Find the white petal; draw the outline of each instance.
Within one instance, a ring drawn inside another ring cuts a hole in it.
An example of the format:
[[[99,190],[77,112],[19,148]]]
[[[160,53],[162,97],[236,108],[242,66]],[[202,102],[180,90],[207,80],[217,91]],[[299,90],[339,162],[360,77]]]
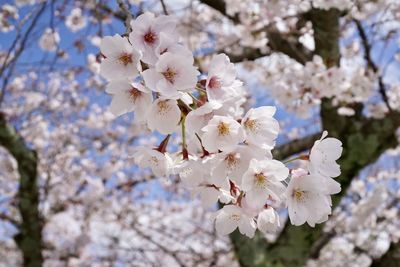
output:
[[[158,99],[153,103],[149,113],[147,122],[149,129],[158,131],[163,134],[169,134],[175,131],[178,123],[179,123],[181,117],[181,113],[176,101],[174,100],[166,100]]]

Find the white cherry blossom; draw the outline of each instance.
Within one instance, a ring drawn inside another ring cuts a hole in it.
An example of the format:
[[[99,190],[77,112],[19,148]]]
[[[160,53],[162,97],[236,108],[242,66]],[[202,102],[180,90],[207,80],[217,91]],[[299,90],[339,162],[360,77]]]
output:
[[[213,158],[214,166],[215,167],[213,170],[212,175],[216,177],[228,177],[237,184],[240,185],[242,181],[242,176],[248,169],[251,159],[256,158],[260,159],[260,160],[268,158],[272,159],[272,155],[265,151],[259,148],[245,145],[240,145],[235,149],[228,152],[224,152],[220,153]]]
[[[202,202],[203,206],[208,207],[217,203],[218,199],[223,203],[227,203],[232,200],[232,198],[229,193],[229,183],[227,179],[218,177],[212,176],[210,170],[212,166],[210,159],[211,158],[207,158],[202,160],[198,159],[191,159],[185,162],[183,166],[180,168],[179,175],[183,183],[187,187],[192,188],[194,195],[199,194]]]
[[[143,53],[143,62],[153,65],[157,63],[158,58],[156,54],[156,48],[160,45],[161,33],[165,33],[170,38],[177,41],[177,37],[174,33],[176,25],[176,20],[171,16],[159,16],[155,17],[152,13],[147,12],[134,19],[136,20],[131,21],[131,25],[132,31],[129,36],[129,39],[133,46],[135,47]],[[160,55],[162,51],[158,51]]]
[[[146,147],[138,147],[133,155],[133,158],[136,164],[141,168],[146,168],[150,167],[152,171],[157,177],[166,176],[170,174],[170,168],[172,163],[172,159],[168,154],[164,153],[164,154],[154,149]]]
[[[175,54],[179,54],[183,56],[188,58],[192,58],[193,56],[192,52],[187,48],[181,44],[177,43],[177,39],[172,36],[163,32],[162,31],[159,35],[160,37],[160,41],[159,45],[155,48],[155,53],[158,59],[163,53],[169,52]]]
[[[154,68],[150,68],[144,71],[142,74],[147,87],[156,92],[159,92],[163,96],[172,98],[177,96],[179,91],[193,91],[197,82],[197,77],[199,74],[196,67],[193,66],[193,56],[187,57],[183,55],[167,52],[161,55]]]
[[[218,109],[223,105],[218,102],[213,102],[215,101],[211,102],[207,102],[203,105],[196,109],[188,113],[186,117],[186,128],[188,132],[189,133],[193,135],[196,133],[200,133],[201,135],[201,129],[212,119],[214,115],[214,111]]]
[[[257,108],[253,109],[253,108],[248,111],[244,117],[241,123],[246,133],[246,141],[247,143],[263,147],[263,148],[271,150],[275,145],[275,140],[277,137],[279,130],[279,125],[277,121],[273,118],[274,113],[275,115],[276,108],[271,106],[264,106]]]
[[[222,209],[218,211],[215,222],[215,226],[218,233],[222,235],[226,235],[231,233],[238,227],[240,232],[241,233],[251,238],[254,236],[256,228],[256,224],[253,217],[249,216],[244,212],[242,208],[234,205],[225,205]]]
[[[206,83],[207,96],[209,100],[213,100],[222,101],[227,98],[230,97],[237,87],[240,87],[243,83],[236,79],[236,72],[233,64],[225,54],[219,54],[214,56],[209,64],[209,68]]]
[[[271,207],[267,207],[269,208],[265,209],[259,213],[257,220],[257,227],[261,232],[266,233],[274,233],[279,229],[280,225],[280,221],[278,213]]]
[[[135,119],[139,121],[145,121],[147,113],[152,103],[153,98],[151,92],[140,83],[132,83],[127,79],[125,80],[118,80],[112,81],[107,85],[106,92],[113,95],[112,101],[110,105],[110,110],[115,116],[119,116],[123,114],[128,112],[135,111]]]
[[[240,143],[244,141],[245,137],[244,132],[240,124],[236,121],[230,117],[220,116],[214,116],[205,127],[201,128],[204,133],[202,136],[203,144],[205,148],[208,152],[217,152],[218,150],[225,151],[230,151],[234,149]]]
[[[86,19],[82,14],[82,9],[79,8],[75,8],[71,10],[71,12],[67,17],[65,23],[68,28],[73,32],[79,31],[80,30],[85,27],[87,23]]]
[[[244,173],[242,183],[242,188],[246,193],[246,197],[248,201],[251,205],[258,206],[263,206],[266,202],[269,197],[273,198],[275,200],[279,201],[282,199],[282,195],[285,190],[285,187],[282,182],[288,177],[289,171],[287,167],[282,163],[278,161],[274,160],[261,160],[253,159],[250,163],[248,170]]]
[[[181,112],[179,108],[176,100],[171,100],[159,98],[154,101],[150,108],[149,112],[147,114],[147,124],[150,130],[156,130],[163,134],[170,134],[175,131],[179,122],[181,118]]]
[[[324,176],[335,177],[339,176],[341,172],[339,164],[336,163],[336,161],[341,155],[343,149],[341,141],[335,138],[330,137],[326,139],[327,131],[324,131],[321,138],[315,142],[312,148],[309,156],[310,160],[309,167],[311,173],[320,174]]]
[[[291,223],[295,225],[301,225],[307,222],[310,226],[314,227],[316,223],[320,223],[327,220],[328,217],[331,213],[331,201],[330,196],[326,194],[325,189],[321,184],[320,176],[309,174],[303,169],[298,170],[292,171],[292,176],[286,191],[287,206]]]
[[[47,51],[52,52],[56,51],[58,45],[60,41],[60,37],[58,32],[49,28],[46,28],[43,34],[40,38],[39,41],[39,45],[43,50]]]
[[[105,57],[101,63],[100,70],[100,75],[101,75],[108,80],[115,80],[127,78],[134,78],[138,75],[140,68],[140,64],[141,54],[136,48],[131,45],[127,39],[117,34],[113,36],[107,36],[103,38],[100,46],[101,52]]]

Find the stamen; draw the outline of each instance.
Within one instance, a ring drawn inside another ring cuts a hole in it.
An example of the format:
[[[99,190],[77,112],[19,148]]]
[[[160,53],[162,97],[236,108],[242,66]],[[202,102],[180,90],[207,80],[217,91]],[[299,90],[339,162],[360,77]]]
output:
[[[161,115],[165,115],[168,111],[170,108],[170,107],[167,102],[167,100],[163,100],[165,101],[161,101],[157,103],[158,111],[159,114]]]
[[[245,127],[250,130],[255,132],[256,131],[257,131],[259,127],[259,123],[255,120],[247,119],[244,124]]]
[[[237,165],[239,161],[235,156],[234,154],[230,154],[226,156],[225,161],[226,161],[228,166],[230,169],[234,169]]]
[[[122,53],[118,59],[121,63],[122,62],[124,66],[128,66],[126,65],[133,63],[132,55],[127,53],[123,53],[123,55]]]
[[[304,191],[298,190],[294,190],[292,195],[297,201],[302,202],[305,200],[306,196],[306,192]]]
[[[177,74],[173,69],[168,67],[166,71],[162,73],[166,80],[173,84],[175,80],[175,77]]]
[[[136,88],[134,87],[130,87],[132,88],[128,91],[130,99],[134,101],[132,102],[134,102],[141,96],[142,92]]]
[[[150,30],[148,32],[147,31],[143,37],[144,41],[149,44],[151,44],[155,43],[155,42],[157,38],[157,34]]]
[[[230,220],[231,219],[235,221],[240,221],[241,216],[237,214],[233,214],[230,216]]]
[[[229,134],[230,132],[229,125],[226,123],[222,122],[221,121],[217,127],[218,129],[218,135],[221,136],[225,136]]]
[[[255,179],[255,184],[260,187],[263,186],[264,186],[265,182],[267,177],[262,173],[259,173],[254,175]]]

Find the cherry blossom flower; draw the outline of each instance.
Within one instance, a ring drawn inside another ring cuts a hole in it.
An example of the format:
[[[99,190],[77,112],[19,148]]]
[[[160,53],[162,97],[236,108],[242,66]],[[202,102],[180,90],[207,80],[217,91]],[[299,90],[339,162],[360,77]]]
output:
[[[187,117],[186,118],[186,128],[188,132],[189,133],[193,135],[196,133],[201,133],[201,129],[212,119],[214,115],[214,111],[218,109],[223,105],[218,102],[211,101],[213,102],[206,102],[205,104],[198,108],[188,113]]]
[[[207,96],[209,100],[213,100],[222,101],[226,98],[229,97],[236,88],[241,86],[243,83],[236,79],[236,72],[233,63],[230,63],[229,57],[224,54],[219,54],[213,57],[209,65],[209,69],[207,78],[206,83]]]
[[[65,23],[68,28],[73,32],[79,31],[80,30],[86,26],[87,22],[85,17],[83,16],[82,15],[82,9],[78,8],[74,8],[71,12],[67,17]]]
[[[110,105],[110,110],[115,116],[119,116],[128,112],[135,111],[135,119],[139,121],[146,121],[146,115],[152,103],[153,99],[151,92],[146,88],[142,85],[138,83],[132,83],[127,80],[116,80],[112,81],[107,85],[106,92],[113,95],[112,101]]]
[[[211,174],[210,170],[212,166],[210,159],[211,158],[207,158],[202,160],[196,159],[192,159],[188,161],[180,168],[179,175],[182,181],[185,186],[192,189],[193,196],[199,194],[201,200],[204,207],[209,207],[216,204],[219,198],[222,203],[227,203],[232,200],[232,198],[229,193],[229,183],[227,179],[216,179],[217,177],[209,175]]]
[[[217,152],[218,150],[225,151],[230,151],[234,149],[240,143],[244,141],[245,137],[244,132],[240,124],[232,118],[223,116],[214,116],[205,127],[202,128],[203,133],[202,138],[203,144],[205,148],[208,152]]]
[[[265,151],[257,147],[253,147],[245,145],[240,145],[235,149],[228,152],[223,152],[218,154],[213,158],[214,168],[211,174],[216,177],[228,177],[237,184],[240,185],[242,181],[242,176],[248,169],[251,159],[255,158],[262,159],[268,158],[272,159],[272,155],[269,154]]]
[[[226,235],[231,233],[237,228],[239,228],[239,232],[251,238],[254,236],[256,228],[256,224],[253,217],[248,216],[240,207],[233,205],[225,205],[222,209],[218,211],[216,218],[215,225],[217,232],[222,235]]]
[[[242,184],[241,188],[246,192],[246,197],[251,205],[258,206],[263,206],[266,202],[269,197],[271,197],[275,200],[281,200],[283,192],[285,191],[285,186],[281,183],[289,176],[289,171],[287,167],[282,163],[278,161],[274,160],[262,160],[252,159],[250,162],[249,168],[243,176]]]
[[[174,33],[176,25],[176,21],[173,17],[169,16],[161,16],[155,17],[153,13],[146,12],[135,19],[131,23],[132,32],[129,34],[129,39],[133,46],[139,50],[143,52],[143,62],[153,65],[157,62],[158,58],[155,49],[159,46],[161,37],[160,36],[161,33],[166,33],[168,37],[174,39],[172,40],[177,40],[177,37]],[[160,51],[157,52],[161,55]]]
[[[276,108],[271,106],[265,106],[249,110],[244,117],[241,123],[243,128],[246,132],[246,141],[247,143],[263,147],[263,148],[271,150],[274,146],[279,130],[279,125],[277,121],[273,118],[274,113],[275,115]]]
[[[268,207],[268,208],[259,213],[257,220],[257,227],[261,232],[266,233],[275,233],[278,229],[280,226],[280,221],[278,213],[271,207]]]
[[[341,156],[342,150],[342,143],[338,139],[330,137],[326,139],[327,131],[324,131],[321,138],[315,142],[311,150],[310,155],[310,160],[309,167],[311,173],[320,174],[324,176],[335,177],[340,176],[340,166],[335,161]]]
[[[188,57],[178,54],[174,54],[167,52],[161,55],[154,68],[147,69],[142,74],[147,87],[156,92],[159,92],[163,96],[173,98],[178,94],[178,91],[193,91],[197,82],[197,77],[199,74],[196,67],[193,66],[193,56]]]
[[[159,36],[160,36],[160,41],[159,45],[155,48],[155,53],[157,58],[158,58],[163,54],[167,52],[169,52],[175,54],[179,54],[185,57],[189,58],[194,57],[192,53],[189,49],[182,45],[178,43],[177,42],[176,38],[175,38],[169,34],[167,34],[163,32],[161,32]]]
[[[133,156],[136,164],[141,168],[145,168],[150,167],[154,175],[161,177],[162,176],[166,176],[170,174],[170,169],[172,162],[171,157],[166,153],[162,153],[154,149],[146,147],[138,147],[135,152]]]
[[[39,45],[44,51],[55,52],[60,41],[60,37],[57,31],[53,31],[52,29],[48,28],[46,28],[42,36],[40,37],[39,41]]]
[[[328,217],[331,213],[331,203],[330,196],[326,194],[325,189],[321,184],[321,178],[317,175],[307,174],[306,170],[300,169],[298,170],[292,171],[292,176],[286,191],[287,206],[291,223],[295,225],[301,225],[307,222],[310,226],[314,227],[316,223],[320,223],[327,220]]]
[[[181,112],[179,108],[176,100],[171,100],[159,98],[153,102],[149,111],[147,115],[147,124],[150,130],[156,130],[163,134],[169,134],[175,131],[176,127],[179,122],[181,118]]]
[[[115,35],[113,36],[108,36],[104,37],[102,41],[100,46],[101,52],[106,58],[101,62],[100,71],[100,75],[101,75],[108,80],[115,80],[127,78],[134,78],[139,74],[141,54],[136,48],[131,45],[127,39],[122,37],[119,35]]]

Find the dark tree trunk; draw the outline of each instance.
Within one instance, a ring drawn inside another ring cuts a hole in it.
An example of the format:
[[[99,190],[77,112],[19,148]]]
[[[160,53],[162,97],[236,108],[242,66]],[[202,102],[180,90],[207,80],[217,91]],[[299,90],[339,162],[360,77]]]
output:
[[[22,253],[24,266],[31,267],[39,267],[43,265],[42,247],[42,224],[38,209],[39,199],[39,195],[37,183],[37,157],[35,151],[29,149],[20,136],[18,135],[13,127],[7,124],[3,114],[0,114],[0,145],[6,148],[9,152],[16,160],[18,164],[18,172],[20,176],[20,180],[17,198],[18,202],[18,208],[22,220],[19,225],[19,232],[14,238],[18,247]]]

